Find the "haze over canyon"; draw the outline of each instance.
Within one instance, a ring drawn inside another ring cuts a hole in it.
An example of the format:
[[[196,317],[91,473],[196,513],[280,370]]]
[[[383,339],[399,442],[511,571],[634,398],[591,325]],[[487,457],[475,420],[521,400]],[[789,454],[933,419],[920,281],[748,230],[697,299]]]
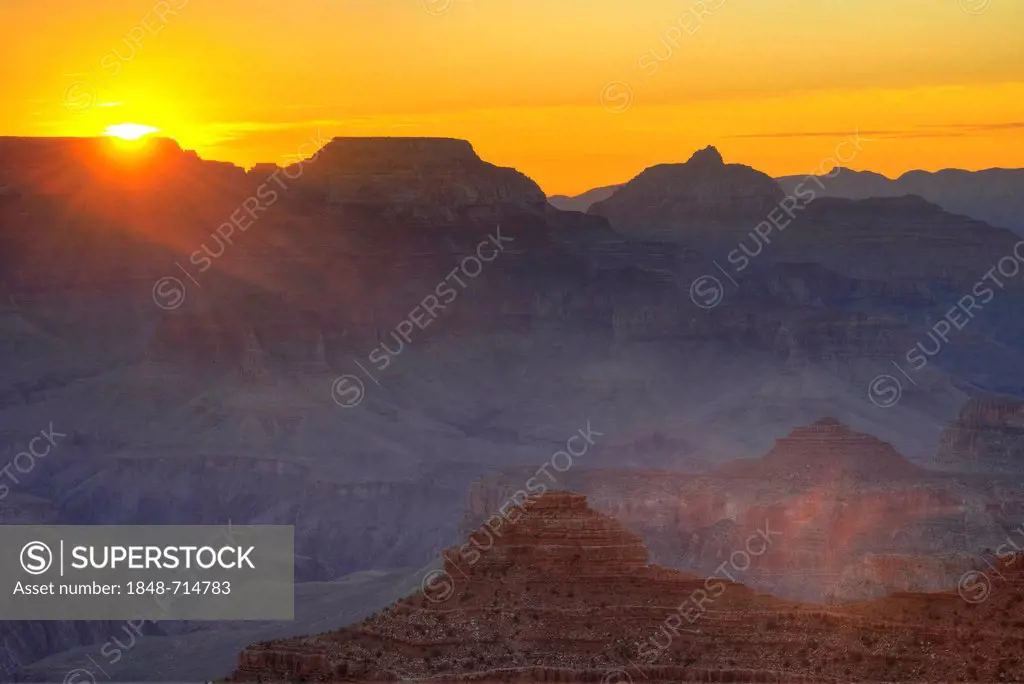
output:
[[[3,472],[0,518],[7,525],[294,525],[296,620],[277,623],[158,621],[131,632],[111,622],[0,621],[2,680],[52,681],[96,658],[114,681],[390,680],[626,681],[618,672],[655,681],[1009,681],[1021,675],[1017,550],[1024,541],[1024,246],[1016,203],[1024,171],[911,174],[892,182],[861,171],[776,179],[706,146],[684,161],[669,159],[567,211],[522,172],[481,159],[469,141],[444,138],[320,137],[312,130],[294,164],[243,167],[207,160],[166,138],[149,138],[130,154],[99,138],[0,138],[0,461],[12,463],[43,430],[52,449]],[[705,593],[696,619],[678,607],[698,590]]]

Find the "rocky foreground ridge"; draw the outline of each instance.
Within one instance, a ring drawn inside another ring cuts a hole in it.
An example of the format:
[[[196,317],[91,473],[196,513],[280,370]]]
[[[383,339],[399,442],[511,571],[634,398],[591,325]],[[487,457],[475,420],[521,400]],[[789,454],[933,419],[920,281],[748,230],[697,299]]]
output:
[[[742,545],[714,576],[705,579],[647,564],[643,543],[613,518],[591,510],[582,495],[559,491],[542,494],[526,501],[523,508],[507,508],[505,522],[475,532],[466,546],[446,552],[444,569],[426,575],[422,590],[353,627],[315,636],[253,645],[242,652],[231,681],[556,681],[573,682],[684,681],[1009,681],[1024,677],[1024,621],[1015,620],[1010,610],[1020,605],[1022,584],[1014,557],[1004,558],[997,574],[974,573],[962,582],[959,593],[903,594],[877,601],[834,608],[785,601],[755,592],[739,583],[745,567],[771,546],[777,533],[769,526]]]

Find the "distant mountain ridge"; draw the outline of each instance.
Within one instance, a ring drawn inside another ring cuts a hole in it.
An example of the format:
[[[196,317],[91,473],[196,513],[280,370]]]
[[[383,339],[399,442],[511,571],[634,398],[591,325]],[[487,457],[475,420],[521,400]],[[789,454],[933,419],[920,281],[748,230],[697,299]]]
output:
[[[769,176],[746,165],[725,162],[717,149],[710,146],[694,153],[686,163],[659,164],[646,169],[605,200],[591,206],[587,214],[606,217],[617,229],[626,230],[653,222],[683,220],[762,219],[783,197],[782,191]]]
[[[855,199],[909,195],[917,195],[953,213],[961,214],[1024,234],[1024,169],[1009,169],[996,168],[976,171],[949,169],[933,172],[917,170],[909,171],[894,179],[872,172],[840,169],[834,177],[819,176],[825,187],[822,196]],[[776,179],[787,192],[804,180],[806,176],[785,176]]]
[[[616,184],[592,189],[576,196],[558,195],[554,195],[547,198],[549,203],[558,209],[565,211],[574,211],[586,213],[593,204],[606,200],[614,194],[618,189],[622,187],[622,184]]]
[[[841,168],[832,175],[816,176],[823,187],[817,196],[859,200],[875,198],[917,195],[952,213],[960,214],[1024,234],[1024,168],[996,168],[974,171],[958,169],[946,169],[934,172],[919,170],[908,171],[894,179],[873,171],[857,171]],[[568,211],[588,212],[591,207],[607,200],[627,184],[623,183],[595,188],[575,196],[555,195],[548,197],[548,202],[557,208]],[[807,180],[807,175],[788,175],[775,178],[785,192],[792,193],[799,184]]]

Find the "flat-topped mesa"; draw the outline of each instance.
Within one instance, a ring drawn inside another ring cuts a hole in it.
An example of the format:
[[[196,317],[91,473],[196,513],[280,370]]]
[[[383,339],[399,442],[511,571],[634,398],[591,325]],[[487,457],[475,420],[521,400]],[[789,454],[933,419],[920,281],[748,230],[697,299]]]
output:
[[[618,520],[589,508],[585,495],[559,491],[546,493],[525,501],[522,508],[511,508],[504,519],[496,517],[470,535],[468,543],[445,552],[446,570],[450,573],[476,575],[483,581],[493,574],[501,575],[511,572],[518,575],[609,577],[628,577],[648,567],[648,551],[641,539],[623,526]]]
[[[540,212],[546,204],[546,197],[537,184],[515,169],[499,167],[480,160],[468,141],[453,139],[429,138],[339,137],[328,143],[302,169],[301,185],[323,191],[333,203],[386,207],[387,215],[428,222],[451,222],[461,219],[491,219],[495,207],[504,204],[531,208]]]
[[[318,160],[343,163],[347,168],[371,173],[376,172],[386,173],[396,167],[428,169],[479,165],[481,161],[467,140],[448,138],[414,137],[335,137],[317,155]]]
[[[589,213],[607,217],[616,228],[627,227],[639,221],[653,221],[663,223],[698,218],[731,220],[761,218],[784,197],[782,190],[770,176],[743,165],[724,163],[720,153],[712,146],[696,152],[686,163],[657,165],[646,169],[607,199],[591,206]]]

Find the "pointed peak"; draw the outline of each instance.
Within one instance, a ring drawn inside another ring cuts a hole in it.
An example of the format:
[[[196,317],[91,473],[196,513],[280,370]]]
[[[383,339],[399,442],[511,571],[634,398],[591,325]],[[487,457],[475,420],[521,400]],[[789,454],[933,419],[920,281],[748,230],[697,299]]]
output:
[[[823,433],[830,433],[838,435],[846,435],[851,434],[850,428],[832,416],[824,416],[810,425],[795,428],[790,434],[790,437],[797,437]],[[868,435],[861,435],[866,437]]]
[[[724,165],[724,160],[717,148],[713,146],[707,146],[693,154],[687,163],[701,165],[713,165],[717,166]]]

